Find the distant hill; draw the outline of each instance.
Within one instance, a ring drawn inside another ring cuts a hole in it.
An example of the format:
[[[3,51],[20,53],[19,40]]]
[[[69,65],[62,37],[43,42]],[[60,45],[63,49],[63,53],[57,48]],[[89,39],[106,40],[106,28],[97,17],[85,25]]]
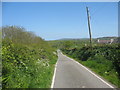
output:
[[[57,39],[60,40],[89,40],[89,38],[63,38],[61,39]],[[91,38],[95,40],[96,39],[106,40],[113,39],[117,39],[119,37],[100,37],[96,38]]]
[[[61,39],[57,39],[60,40],[88,40],[90,38],[63,38]]]

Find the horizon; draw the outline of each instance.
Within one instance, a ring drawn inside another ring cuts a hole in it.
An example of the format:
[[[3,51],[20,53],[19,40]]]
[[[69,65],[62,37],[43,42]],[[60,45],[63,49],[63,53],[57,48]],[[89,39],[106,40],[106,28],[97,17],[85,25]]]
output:
[[[82,39],[80,40],[85,39],[89,39],[91,38],[59,38],[61,39],[51,40],[44,40],[46,41],[50,41],[63,40],[77,40],[78,39],[78,40]],[[104,37],[99,37],[93,38],[91,39],[96,39],[105,38],[118,38],[120,36],[108,36]]]
[[[3,2],[2,6],[3,10],[3,19],[2,21],[4,26],[8,25],[9,26],[11,25],[20,26],[24,27],[27,31],[31,31],[35,33],[38,37],[39,36],[45,40],[56,40],[64,38],[89,38],[87,21],[86,6],[88,6],[90,11],[91,18],[91,22],[92,38],[105,37],[114,37],[112,36],[118,37],[118,3],[116,2],[43,2],[37,2],[39,3],[33,2],[8,2]]]

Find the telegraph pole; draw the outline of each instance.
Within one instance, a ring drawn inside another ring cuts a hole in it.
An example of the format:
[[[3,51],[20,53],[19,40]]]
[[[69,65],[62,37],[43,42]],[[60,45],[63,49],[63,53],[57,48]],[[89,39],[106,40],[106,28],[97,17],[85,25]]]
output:
[[[87,12],[88,24],[89,31],[90,41],[90,46],[92,50],[92,36],[91,32],[90,19],[89,10],[87,6],[86,8]]]

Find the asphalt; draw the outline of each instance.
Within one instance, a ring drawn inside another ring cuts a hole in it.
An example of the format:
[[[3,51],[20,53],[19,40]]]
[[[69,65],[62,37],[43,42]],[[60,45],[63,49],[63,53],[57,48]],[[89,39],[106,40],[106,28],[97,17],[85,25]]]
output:
[[[103,79],[101,80],[102,79],[95,76],[99,76],[95,74],[94,76],[94,73],[90,73],[92,72],[89,70],[87,70],[82,66],[77,63],[75,62],[77,61],[72,60],[66,56],[61,53],[61,51],[58,51],[58,61],[57,63],[55,76],[53,88],[113,88],[113,86],[104,80]]]

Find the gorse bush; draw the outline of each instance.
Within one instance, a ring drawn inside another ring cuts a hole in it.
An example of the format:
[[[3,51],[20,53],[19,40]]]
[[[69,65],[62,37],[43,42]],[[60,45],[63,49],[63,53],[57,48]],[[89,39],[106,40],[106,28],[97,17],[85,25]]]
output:
[[[6,26],[8,27],[3,27],[3,34],[2,39],[3,37],[2,48],[2,86],[4,88],[49,88],[51,83],[54,67],[55,64],[57,59],[56,60],[57,56],[52,53],[56,51],[50,47],[47,42],[44,41],[44,40],[37,36],[29,32],[25,31],[25,29],[19,27],[13,26],[10,27]]]

